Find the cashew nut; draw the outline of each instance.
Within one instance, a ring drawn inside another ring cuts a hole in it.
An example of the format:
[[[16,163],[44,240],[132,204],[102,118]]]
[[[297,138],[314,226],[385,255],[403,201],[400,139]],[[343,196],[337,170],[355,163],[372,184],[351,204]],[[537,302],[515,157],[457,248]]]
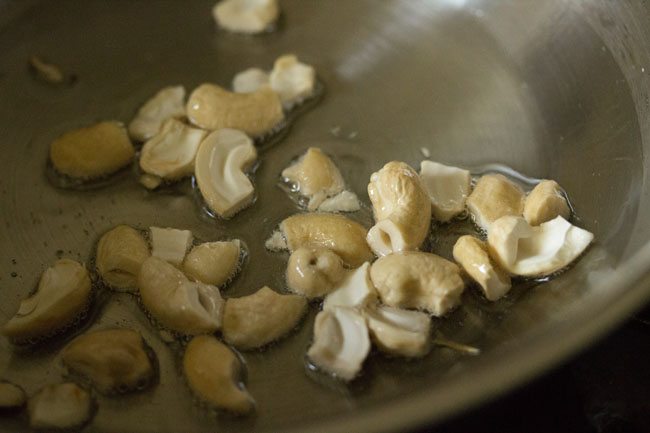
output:
[[[57,85],[64,83],[66,80],[66,76],[58,66],[52,63],[49,63],[35,55],[31,55],[28,61],[30,67],[37,77],[43,81],[50,84]]]
[[[554,180],[543,180],[529,193],[525,200],[524,206],[523,215],[527,222],[532,226],[536,226],[560,216],[567,220],[570,215],[570,210],[566,199],[559,185]]]
[[[341,258],[329,249],[317,247],[303,247],[295,250],[290,256],[288,261],[286,277],[288,288],[292,291],[310,298],[315,298],[323,296],[333,291],[335,287],[344,276],[345,272]]]
[[[71,371],[88,379],[99,392],[107,394],[140,390],[147,386],[151,381],[154,375],[154,369],[148,354],[146,344],[138,332],[127,329],[112,329],[92,332],[76,337],[62,352],[62,363]]]
[[[215,5],[212,12],[217,24],[228,31],[240,33],[248,33],[252,34],[264,32],[270,28],[275,22],[279,15],[279,8],[277,0],[222,0]]]
[[[432,213],[435,218],[442,222],[446,222],[463,211],[465,208],[465,202],[470,192],[471,184],[471,176],[469,171],[454,167],[448,166],[435,162],[426,160],[421,162],[420,177],[423,186],[429,197],[432,207]]]
[[[180,266],[184,259],[187,251],[192,244],[193,238],[192,231],[169,228],[150,227],[150,234],[152,246],[152,256],[162,259],[176,266]]]
[[[315,210],[326,198],[337,194],[343,191],[344,185],[343,177],[333,161],[318,148],[310,147],[307,151],[299,160],[282,171],[282,177],[295,185],[295,189],[302,195],[311,199],[308,206],[309,210]]]
[[[183,357],[183,370],[189,386],[196,395],[202,400],[216,408],[225,410],[238,414],[245,414],[251,412],[254,408],[254,401],[240,381],[242,366],[237,356],[229,348],[214,337],[204,335],[195,337],[188,344]]]
[[[418,175],[411,167],[402,162],[393,161],[388,163],[380,170],[372,174],[368,188],[368,193],[373,206],[376,224],[368,232],[367,240],[374,253],[381,256],[400,251],[416,250],[420,247],[428,233],[431,220],[431,204],[428,196],[423,188]]]
[[[370,350],[370,341],[365,320],[361,314],[354,309],[343,307],[338,307],[331,310],[322,310],[316,317],[314,327],[314,341],[306,354],[312,363],[321,369],[345,381],[351,381],[360,371],[363,363]]]
[[[195,177],[201,193],[210,208],[220,216],[224,218],[230,217],[248,205],[252,203],[254,196],[254,186],[245,173],[253,164],[257,157],[257,152],[250,138],[246,136],[243,132],[231,129],[220,129],[207,136],[201,144],[197,153],[195,164]]]
[[[149,257],[142,265],[138,280],[138,284],[143,305],[156,320],[169,329],[188,335],[192,335],[215,332],[221,326],[224,301],[216,287],[198,282],[192,282],[180,271],[172,265],[155,257]]]
[[[488,243],[491,254],[501,267],[512,274],[517,275],[535,277],[550,275],[563,269],[580,256],[593,240],[593,234],[587,231],[572,225],[560,216],[538,226],[530,226],[523,217],[505,216],[492,223],[491,230],[488,234]]]
[[[0,384],[0,413],[5,413],[17,411],[23,407],[27,399],[25,391],[20,387],[10,382],[2,381]]]
[[[523,211],[524,194],[521,188],[502,175],[498,174],[489,174],[481,177],[478,181],[473,191],[469,196],[466,202],[467,207],[475,223],[483,230],[488,231],[491,223],[505,215],[521,215]]]
[[[280,228],[284,235],[289,249],[293,251],[301,247],[321,247],[330,249],[340,257],[349,266],[356,267],[372,259],[372,254],[366,242],[366,229],[358,223],[340,215],[334,214],[310,213],[308,214],[297,214],[287,218],[280,224]]]
[[[265,242],[265,248],[271,251],[276,252],[287,250],[288,248],[287,242],[284,236],[280,230],[275,230],[271,235]]]
[[[249,68],[235,75],[232,84],[233,91],[237,93],[251,93],[260,89],[261,87],[270,85],[269,80],[269,74],[261,69],[257,68]]]
[[[338,307],[363,308],[377,298],[377,292],[370,278],[370,263],[366,262],[358,268],[349,272],[333,292],[326,297],[323,304],[323,310],[329,310]]]
[[[50,158],[55,169],[60,173],[74,178],[91,179],[102,177],[111,174],[128,165],[135,155],[135,151],[124,127],[121,123],[105,121],[91,126],[70,131],[64,134],[52,142],[50,148]]]
[[[289,110],[294,106],[299,104],[314,94],[314,90],[316,79],[315,69],[311,66],[300,62],[296,55],[284,55],[275,60],[273,69],[270,74],[269,79],[271,87],[279,95],[285,109]]]
[[[225,304],[222,333],[225,341],[240,349],[246,350],[258,348],[270,343],[282,337],[290,331],[295,328],[307,310],[307,300],[299,295],[282,295],[265,286],[252,295],[228,299]]]
[[[225,284],[232,278],[239,268],[240,254],[240,240],[232,240],[234,241],[204,243],[194,247],[186,257],[183,263],[183,270],[188,276],[204,283],[219,287]]]
[[[27,407],[30,427],[34,429],[54,430],[77,429],[89,421],[93,414],[93,401],[89,393],[74,383],[62,383],[58,384],[45,386],[29,399]]]
[[[120,225],[106,233],[100,238],[97,248],[96,261],[96,268],[103,281],[116,290],[133,292],[137,291],[136,281],[142,264],[150,255],[148,244],[138,231],[126,225]]]
[[[264,87],[255,92],[249,93],[233,93],[213,84],[202,84],[193,91],[189,98],[186,108],[187,116],[192,123],[204,129],[213,130],[228,128],[240,130],[253,137],[262,136],[276,129],[284,119],[283,108],[279,97],[270,87]]]
[[[184,86],[170,86],[162,89],[140,107],[135,117],[128,126],[128,132],[133,139],[142,142],[148,140],[158,133],[164,121],[171,118],[182,118],[185,114],[184,100],[186,92]]]
[[[154,190],[162,184],[162,178],[147,173],[143,173],[138,180],[141,185],[150,190]]]
[[[143,145],[139,163],[143,171],[165,179],[174,180],[193,174],[195,158],[199,145],[207,133],[203,130],[193,128],[174,118],[170,118],[164,122],[160,131]]]
[[[72,323],[88,306],[91,296],[91,282],[88,272],[82,264],[68,259],[63,259],[57,261],[42,274],[36,293],[21,301],[18,311],[1,330],[4,335],[16,341],[23,341],[48,336]]]
[[[400,309],[382,305],[377,305],[363,310],[370,333],[371,338],[381,350],[391,354],[409,357],[417,357],[425,355],[430,347],[431,318],[426,313]]]
[[[496,301],[507,293],[511,287],[511,281],[509,276],[493,263],[488,253],[488,249],[486,244],[480,240],[470,235],[466,235],[459,238],[453,248],[453,254],[454,258],[471,278],[478,283],[487,299],[491,301]]]
[[[380,258],[372,265],[370,273],[372,280],[383,303],[389,306],[401,308],[412,308],[423,309],[436,316],[441,316],[459,304],[464,285],[457,265],[434,254],[422,252],[403,252],[388,255]]]
[[[318,210],[322,212],[355,212],[361,209],[360,203],[355,193],[348,191],[343,191],[340,193],[325,200],[319,205]]]

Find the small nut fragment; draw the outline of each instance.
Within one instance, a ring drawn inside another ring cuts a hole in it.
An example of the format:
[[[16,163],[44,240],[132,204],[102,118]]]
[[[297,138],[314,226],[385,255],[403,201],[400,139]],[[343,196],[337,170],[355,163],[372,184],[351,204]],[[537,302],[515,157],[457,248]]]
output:
[[[302,195],[310,198],[309,209],[314,210],[328,197],[335,195],[343,191],[344,185],[343,177],[333,161],[318,148],[310,147],[307,151],[299,160],[282,171],[282,177],[295,184],[295,188]]]
[[[180,266],[184,259],[187,251],[192,244],[193,236],[191,231],[169,228],[150,227],[150,232],[152,247],[152,256],[162,259],[176,266]]]
[[[234,93],[213,84],[202,84],[193,91],[189,98],[186,108],[187,116],[192,123],[204,129],[215,130],[227,128],[240,130],[252,137],[258,137],[273,131],[284,119],[284,114],[279,96],[270,87],[263,87],[256,92],[248,93]]]
[[[525,200],[523,215],[527,222],[532,226],[536,226],[548,221],[552,220],[558,216],[568,219],[570,215],[570,210],[566,199],[559,185],[554,180],[543,180],[529,193]]]
[[[288,288],[292,291],[310,298],[315,298],[323,296],[333,291],[335,287],[341,280],[344,276],[345,272],[342,261],[338,255],[328,249],[317,247],[303,247],[295,250],[289,257],[286,276]]]
[[[417,357],[425,355],[430,347],[431,316],[421,312],[399,309],[382,305],[378,305],[363,310],[370,333],[371,338],[381,350],[391,354],[408,357]]]
[[[345,381],[350,381],[355,378],[361,369],[362,365],[370,350],[370,341],[365,320],[361,314],[354,309],[343,307],[338,307],[331,310],[322,310],[316,317],[314,327],[314,341],[306,354],[313,364],[327,372]]]
[[[222,0],[215,5],[212,12],[215,19],[218,25],[231,32],[252,34],[264,32],[270,28],[275,22],[279,15],[279,8],[277,0]]]
[[[324,212],[355,212],[361,209],[360,203],[356,195],[350,191],[343,191],[335,196],[329,198],[323,201],[318,208],[319,211]]]
[[[36,55],[32,55],[29,59],[29,64],[32,69],[40,79],[48,83],[57,85],[63,83],[66,79],[65,75],[57,65],[50,63],[48,63]]]
[[[164,122],[160,131],[143,145],[139,163],[144,172],[166,179],[175,180],[193,174],[195,158],[199,145],[207,133],[197,128],[193,128],[178,120],[171,118]]]
[[[436,316],[441,316],[459,304],[464,285],[457,265],[434,254],[422,252],[403,252],[388,255],[380,258],[372,265],[370,273],[372,280],[383,303],[389,306],[401,308],[412,308],[423,309]]]
[[[349,266],[356,267],[372,259],[372,254],[366,242],[366,229],[359,224],[343,216],[335,214],[311,213],[307,214],[297,214],[287,218],[280,224],[280,229],[283,233],[291,252],[301,247],[321,247],[330,249],[340,257]]]
[[[296,55],[283,55],[276,60],[269,77],[271,88],[278,93],[285,109],[289,110],[294,106],[302,102],[314,94],[314,89],[316,78],[315,69],[311,66],[300,62]]]
[[[201,144],[197,153],[195,164],[195,176],[201,193],[210,208],[224,219],[232,216],[253,202],[254,196],[254,186],[245,173],[256,161],[257,153],[251,139],[242,132],[234,129],[220,129],[207,136]]]
[[[184,100],[186,92],[184,86],[170,86],[162,89],[140,107],[135,117],[128,126],[128,130],[131,137],[135,140],[140,141],[144,141],[148,140],[158,133],[162,125],[167,119],[174,118],[182,118],[185,114]]]
[[[366,262],[358,268],[348,273],[348,274],[336,288],[334,292],[330,293],[325,299],[323,305],[323,310],[330,310],[339,307],[362,308],[376,300],[377,294],[376,290],[370,278],[370,263]]]
[[[430,199],[432,207],[432,213],[435,218],[442,222],[446,222],[463,211],[465,208],[465,202],[470,192],[471,182],[471,176],[469,171],[454,167],[448,166],[432,161],[421,161],[420,177],[422,184]]]
[[[428,233],[431,220],[431,204],[428,196],[423,188],[418,175],[411,167],[402,162],[393,161],[388,163],[380,170],[372,174],[368,188],[368,193],[373,206],[376,224],[368,232],[367,240],[374,253],[381,256],[400,251],[416,250],[420,247]]]
[[[237,93],[251,93],[260,89],[261,87],[270,85],[269,80],[269,74],[261,69],[257,68],[249,68],[235,75],[232,84],[233,91]]]
[[[62,362],[71,371],[87,378],[99,392],[107,394],[137,390],[141,390],[150,383],[154,375],[154,370],[143,339],[138,332],[127,329],[113,329],[91,332],[75,338],[62,352]]]
[[[183,270],[188,276],[204,283],[220,287],[230,280],[234,275],[238,269],[240,256],[240,240],[228,241],[203,243],[194,247],[186,257],[183,263]]]
[[[466,205],[476,224],[485,231],[489,231],[491,223],[505,215],[521,215],[523,211],[524,194],[521,188],[502,175],[498,174],[489,174],[481,177],[478,181],[473,191],[467,199]]]
[[[89,420],[93,414],[93,402],[89,393],[72,382],[45,386],[28,400],[29,424],[31,428],[48,430],[71,429],[79,428]]]
[[[183,358],[183,368],[185,376],[191,389],[199,398],[218,409],[222,409],[238,414],[245,414],[251,412],[254,408],[254,401],[240,381],[242,366],[238,358],[228,347],[212,336],[197,336],[192,339],[187,346]]]
[[[96,267],[99,274],[106,283],[116,290],[121,291],[137,292],[136,280],[142,264],[150,255],[148,244],[138,231],[126,225],[120,225],[106,233],[101,237],[97,247],[96,262]]]
[[[563,269],[580,256],[593,240],[593,234],[569,223],[561,216],[537,226],[531,227],[523,217],[505,216],[494,222],[488,235],[488,243],[491,254],[501,267],[512,274],[524,276],[535,277],[550,275]]]
[[[297,295],[280,295],[265,285],[254,294],[238,298],[231,298],[226,301],[225,307],[222,333],[225,341],[239,349],[246,350],[258,348],[270,343],[282,337],[294,328],[306,312],[307,304],[305,298]]]
[[[20,409],[24,406],[27,399],[25,391],[20,387],[10,382],[2,381],[0,384],[0,414],[18,411]]]
[[[280,230],[275,230],[271,235],[265,242],[265,248],[271,251],[276,252],[287,250],[288,248],[286,240],[284,236]]]
[[[56,170],[60,173],[74,178],[87,179],[97,178],[111,174],[126,166],[134,157],[135,151],[123,125],[117,122],[106,121],[95,124],[91,126],[69,131],[53,141],[50,147],[50,158]]]
[[[2,333],[13,340],[20,341],[45,337],[68,325],[86,309],[91,297],[91,282],[88,272],[82,264],[68,259],[63,259],[57,261],[42,274],[36,293],[21,301],[18,312],[2,327]]]
[[[162,178],[161,178],[157,176],[146,173],[142,175],[141,175],[139,179],[139,183],[143,185],[146,189],[153,190],[159,187],[162,183]]]
[[[488,253],[488,249],[486,244],[480,240],[470,235],[466,235],[459,238],[453,248],[453,254],[454,258],[471,278],[478,283],[483,291],[486,298],[491,301],[496,301],[507,293],[511,287],[511,281],[509,276],[493,263]]]
[[[218,288],[198,282],[190,282],[185,275],[171,264],[155,257],[149,257],[142,265],[138,280],[138,284],[143,305],[158,322],[170,329],[188,335],[194,335],[213,332],[221,327],[224,300],[220,296]]]

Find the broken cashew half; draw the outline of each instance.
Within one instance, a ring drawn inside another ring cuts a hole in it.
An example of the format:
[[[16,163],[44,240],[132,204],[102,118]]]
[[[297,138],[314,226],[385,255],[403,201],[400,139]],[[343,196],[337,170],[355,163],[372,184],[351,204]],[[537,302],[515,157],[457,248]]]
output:
[[[490,225],[498,219],[506,215],[521,215],[523,211],[524,201],[524,192],[520,187],[501,174],[489,174],[481,177],[478,181],[473,191],[467,199],[466,205],[475,223],[483,230],[489,232]]]
[[[218,25],[231,32],[254,34],[263,32],[269,29],[275,22],[279,15],[279,8],[277,0],[222,0],[215,5],[212,12],[214,18]]]
[[[185,114],[185,103],[184,101],[186,92],[184,86],[169,86],[160,90],[140,107],[135,117],[128,126],[128,131],[131,137],[135,140],[143,142],[150,139],[160,131],[162,125],[167,119],[174,118],[182,118]]]
[[[346,276],[336,287],[336,289],[325,298],[323,305],[323,310],[330,310],[338,307],[363,308],[376,300],[377,296],[376,290],[370,278],[370,263],[366,262],[358,268],[349,272]]]
[[[381,170],[372,174],[368,188],[368,193],[373,206],[376,224],[368,232],[367,241],[375,254],[382,256],[395,252],[414,250],[419,248],[428,234],[431,218],[431,205],[429,197],[423,188],[418,175],[411,167],[402,162],[393,161],[386,164]]]
[[[139,232],[131,227],[124,225],[120,225],[106,233],[100,238],[97,248],[96,261],[96,268],[103,281],[116,290],[121,291],[137,292],[137,286],[136,281],[142,264],[150,255],[147,242]]]
[[[417,357],[425,355],[430,347],[431,319],[429,315],[422,312],[400,309],[382,305],[375,305],[364,309],[363,313],[366,318],[371,338],[380,350],[392,354],[407,357]]]
[[[461,213],[465,208],[465,202],[470,192],[471,184],[471,176],[469,171],[427,160],[421,162],[420,177],[422,184],[430,199],[432,207],[432,214],[439,221],[446,222],[455,216]]]
[[[252,295],[236,298],[227,299],[225,306],[222,333],[226,342],[240,349],[247,350],[261,347],[280,338],[297,326],[307,309],[307,300],[299,295],[282,295],[265,286]]]
[[[523,215],[527,222],[532,226],[537,226],[545,222],[552,220],[558,216],[568,219],[570,215],[570,209],[561,188],[555,181],[549,180],[543,180],[529,193],[525,200],[524,206]]]
[[[220,216],[224,218],[229,218],[251,203],[254,197],[254,186],[245,173],[253,164],[258,156],[251,139],[242,132],[234,129],[220,129],[207,136],[200,146],[195,161],[195,177],[201,193],[210,208]]]
[[[506,294],[511,289],[511,282],[510,277],[495,264],[494,264],[489,255],[487,245],[482,241],[470,235],[466,235],[459,238],[453,248],[453,254],[454,258],[471,278],[478,283],[487,299],[491,301],[496,301]]]
[[[183,269],[186,275],[204,283],[219,287],[223,285],[233,278],[239,267],[241,248],[241,243],[238,239],[232,241],[210,242],[201,244],[194,247],[187,255],[183,263]]]
[[[93,416],[93,400],[89,393],[74,383],[61,383],[59,384],[45,386],[29,399],[27,407],[30,427],[39,430],[59,430],[78,429],[88,421]]]
[[[279,97],[270,87],[263,87],[257,91],[250,93],[234,93],[212,84],[202,84],[193,91],[189,98],[186,109],[188,119],[194,124],[204,129],[217,130],[226,128],[240,130],[252,137],[258,137],[271,132],[279,126],[284,119],[283,108]]]
[[[295,250],[290,256],[288,262],[286,276],[288,288],[295,293],[303,295],[310,299],[323,296],[333,291],[336,286],[345,275],[345,270],[341,258],[329,249],[317,247],[303,247]]]

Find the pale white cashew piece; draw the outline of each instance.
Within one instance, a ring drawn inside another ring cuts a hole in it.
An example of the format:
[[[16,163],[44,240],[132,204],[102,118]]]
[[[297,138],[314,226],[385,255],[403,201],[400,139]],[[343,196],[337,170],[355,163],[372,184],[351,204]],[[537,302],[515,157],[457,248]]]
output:
[[[79,428],[89,420],[93,414],[93,402],[89,393],[74,383],[62,383],[54,385],[45,386],[29,399],[27,407],[30,427],[34,429],[54,430]]]
[[[234,129],[220,129],[209,134],[200,145],[195,162],[195,176],[201,193],[210,208],[223,218],[231,217],[246,206],[252,203],[254,196],[254,186],[245,173],[256,161],[257,153],[251,139],[242,132]]]
[[[257,68],[249,68],[235,75],[232,84],[233,91],[237,93],[251,93],[256,91],[265,86],[269,86],[269,74],[261,69]]]
[[[164,121],[171,118],[182,118],[185,114],[185,98],[186,92],[184,86],[169,86],[160,90],[140,107],[135,117],[128,126],[128,131],[132,139],[143,142],[151,138],[158,133]]]
[[[21,387],[9,382],[4,381],[0,383],[0,412],[9,412],[16,411],[24,406],[27,399],[26,393]]]
[[[212,336],[203,335],[194,337],[187,346],[183,358],[183,370],[189,386],[200,399],[218,409],[226,410],[238,414],[245,414],[251,412],[254,408],[254,401],[240,381],[242,366],[237,356],[228,347]]]
[[[146,385],[150,383],[154,375],[154,368],[147,352],[144,340],[138,332],[128,329],[111,329],[91,332],[81,335],[73,340],[62,352],[62,362],[70,371],[87,378],[98,391],[106,394],[119,393],[143,389]]]
[[[355,378],[361,369],[362,365],[368,354],[371,346],[366,322],[362,314],[351,308],[339,307],[332,310],[322,310],[316,317],[314,327],[314,340],[307,353],[308,358],[317,367],[345,381],[350,381]]]
[[[50,159],[55,169],[60,173],[74,178],[85,179],[94,179],[109,175],[128,165],[132,160],[135,154],[134,148],[123,125],[119,122],[106,121],[67,132],[53,141],[50,146]]]
[[[428,196],[422,185],[418,175],[411,167],[402,162],[393,161],[388,163],[380,170],[372,174],[368,188],[368,192],[373,208],[376,224],[369,230],[367,238],[368,243],[376,255],[382,256],[395,252],[414,250],[419,248],[428,234],[431,220],[431,204]]]
[[[203,243],[194,247],[185,258],[183,265],[183,269],[186,275],[204,283],[219,287],[231,280],[238,270],[241,251],[241,242],[238,240],[227,241]]]
[[[303,63],[298,60],[297,56],[291,54],[282,56],[275,60],[274,66],[269,76],[270,85],[273,90],[278,93],[285,109],[289,110],[294,106],[302,102],[313,95],[316,79],[315,69],[311,66]]]
[[[284,236],[280,230],[275,230],[271,235],[265,242],[265,248],[271,251],[276,252],[288,250],[287,242]]]
[[[215,130],[227,128],[240,130],[254,138],[267,134],[278,128],[284,119],[284,113],[279,96],[269,87],[263,87],[253,93],[234,93],[213,84],[202,84],[195,89],[190,96],[186,108],[187,117],[192,123],[204,129]]]
[[[570,215],[570,209],[560,186],[554,180],[542,180],[528,195],[525,200],[523,215],[527,222],[532,226],[536,226],[560,216],[567,220]]]
[[[383,303],[389,306],[400,308],[413,308],[425,310],[436,316],[442,316],[460,303],[460,299],[464,288],[464,283],[460,275],[460,268],[455,264],[434,254],[422,252],[403,252],[388,255],[380,258],[372,264],[370,273],[372,281]]]
[[[192,244],[193,238],[192,231],[169,228],[150,227],[150,235],[152,246],[152,256],[166,261],[176,266],[180,266],[184,259],[188,249]]]
[[[307,302],[304,297],[296,295],[283,295],[275,292],[265,285],[254,294],[242,297],[227,299],[225,306],[222,333],[225,341],[242,350],[258,348],[277,340],[285,335],[295,328],[307,310]]]
[[[478,181],[472,192],[467,199],[466,205],[475,223],[482,229],[489,232],[490,224],[505,215],[521,215],[523,211],[524,201],[524,192],[520,187],[501,174],[489,174],[481,177]]]
[[[581,255],[593,240],[593,234],[581,228],[574,226],[560,216],[532,228],[523,217],[505,216],[494,222],[488,236],[488,244],[493,257],[505,270],[515,275],[534,277],[550,275],[565,268]]]
[[[295,250],[290,256],[288,261],[286,277],[288,287],[292,292],[303,295],[310,299],[320,297],[331,293],[345,275],[345,271],[341,258],[329,249],[316,247],[303,247]]]
[[[343,191],[344,187],[344,181],[340,172],[331,159],[318,148],[314,147],[310,147],[304,155],[300,157],[297,161],[282,171],[282,177],[288,181],[294,184],[296,190],[303,196],[310,198],[308,209],[314,210],[328,197],[333,196]]]
[[[150,190],[154,190],[162,184],[162,178],[147,173],[143,173],[138,180],[141,185]]]
[[[214,19],[220,27],[232,32],[254,34],[263,32],[269,30],[278,18],[280,9],[277,0],[220,0],[214,7],[212,11]]]
[[[149,247],[146,241],[138,231],[126,225],[120,225],[105,233],[100,239],[97,247],[96,260],[96,268],[103,281],[117,291],[137,292],[137,279],[142,263],[150,256]]]
[[[454,258],[471,278],[480,286],[486,298],[491,301],[496,301],[506,294],[511,288],[511,281],[509,275],[494,264],[489,255],[487,245],[482,241],[470,235],[466,235],[460,237],[455,244],[453,250],[453,254]]]
[[[383,351],[391,354],[408,357],[419,357],[425,355],[430,347],[431,319],[429,315],[422,312],[400,309],[381,305],[364,308],[363,313],[366,319],[371,338],[376,345]]]
[[[202,283],[189,281],[185,275],[175,267],[167,262],[155,257],[150,257],[143,263],[138,279],[138,284],[143,305],[150,314],[162,325],[173,331],[188,335],[195,335],[205,333],[211,333],[219,329],[222,323],[224,302],[217,287]]]
[[[372,254],[366,242],[366,229],[358,223],[338,214],[310,213],[306,214],[296,214],[285,219],[280,225],[280,229],[283,233],[290,251],[294,251],[301,247],[321,247],[330,249],[340,257],[349,266],[356,267],[372,259]]]
[[[18,312],[2,327],[2,333],[11,339],[18,341],[41,338],[49,335],[69,325],[86,310],[91,298],[91,281],[87,270],[83,265],[75,261],[67,259],[62,259],[57,261],[42,274],[36,293],[21,301]]]
[[[420,177],[422,184],[430,199],[434,218],[442,222],[447,222],[455,216],[463,212],[465,208],[465,202],[470,192],[471,184],[471,176],[469,171],[455,167],[445,165],[435,162],[426,160],[421,162]]]
[[[346,190],[332,197],[326,199],[318,206],[318,210],[322,212],[355,212],[361,209],[359,200],[355,193]]]
[[[172,117],[164,122],[160,131],[143,145],[139,163],[144,172],[169,180],[175,180],[193,174],[195,158],[199,145],[208,132],[192,127]]]
[[[363,308],[377,299],[377,293],[370,277],[370,263],[366,262],[355,270],[349,271],[347,275],[336,288],[336,289],[325,298],[323,305],[323,310],[330,310],[338,307]]]

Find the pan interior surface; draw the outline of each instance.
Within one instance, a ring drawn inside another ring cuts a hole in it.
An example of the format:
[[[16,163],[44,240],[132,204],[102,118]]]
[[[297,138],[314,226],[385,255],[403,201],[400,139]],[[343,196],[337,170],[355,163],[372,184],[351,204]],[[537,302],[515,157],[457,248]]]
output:
[[[42,270],[59,256],[91,263],[98,236],[118,224],[188,228],[199,240],[243,239],[249,252],[243,271],[224,296],[248,295],[264,285],[283,290],[286,256],[265,251],[264,242],[280,221],[298,210],[278,185],[280,171],[309,146],[320,146],[332,155],[349,185],[367,207],[352,217],[370,225],[366,187],[370,175],[389,160],[402,160],[418,168],[425,148],[433,160],[478,171],[495,162],[533,178],[553,178],[568,192],[580,226],[596,234],[596,243],[573,269],[549,281],[522,284],[504,299],[491,304],[472,289],[466,290],[461,307],[443,319],[434,319],[435,332],[444,338],[482,348],[482,356],[471,357],[440,347],[416,362],[371,354],[360,378],[347,387],[305,369],[304,354],[310,343],[315,307],[295,333],[262,351],[245,352],[247,387],[258,403],[257,414],[250,418],[218,417],[196,404],[180,373],[180,347],[165,344],[133,298],[127,295],[100,295],[92,312],[91,329],[117,326],[138,329],[159,357],[160,381],[148,391],[120,397],[98,397],[99,410],[87,431],[306,431],[390,430],[435,421],[514,385],[588,343],[595,336],[632,311],[633,299],[647,299],[648,293],[632,284],[648,267],[650,252],[642,250],[650,235],[644,150],[650,141],[648,96],[650,65],[650,20],[642,2],[519,1],[443,0],[348,1],[284,0],[278,31],[254,37],[229,34],[214,27],[210,1],[119,1],[0,2],[0,87],[0,211],[4,227],[0,234],[0,323],[15,313],[21,298],[34,289]],[[146,192],[131,170],[104,187],[83,192],[54,188],[45,175],[49,143],[63,132],[104,119],[129,122],[140,104],[163,86],[182,84],[189,91],[205,81],[228,87],[234,74],[249,67],[271,68],[275,57],[291,52],[315,67],[325,88],[322,100],[299,115],[282,140],[259,150],[261,163],[254,175],[257,202],[231,220],[216,220],[203,213],[188,180],[163,192]],[[29,351],[14,349],[6,339],[0,339],[0,374],[32,393],[46,384],[60,381],[65,372],[57,355],[70,336]],[[34,79],[26,64],[31,55],[41,56],[78,77],[71,87],[53,87]],[[467,227],[453,224],[431,231],[435,251],[449,258],[453,242]],[[2,431],[24,431],[22,420],[1,419]]]

